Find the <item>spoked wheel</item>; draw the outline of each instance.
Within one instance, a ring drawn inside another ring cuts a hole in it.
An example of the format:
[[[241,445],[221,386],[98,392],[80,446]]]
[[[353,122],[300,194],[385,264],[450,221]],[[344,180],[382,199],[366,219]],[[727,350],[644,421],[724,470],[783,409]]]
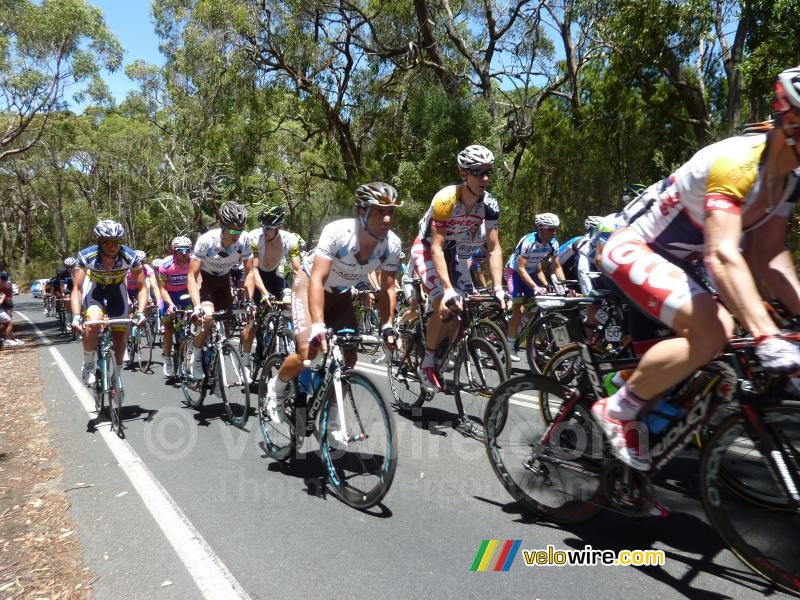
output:
[[[282,356],[285,357],[296,352],[296,348],[294,332],[289,327],[283,327],[278,330],[275,351]]]
[[[541,373],[545,365],[559,349],[554,338],[552,327],[561,323],[558,315],[554,313],[550,313],[539,317],[531,326],[531,331],[526,340],[526,355],[529,366],[534,373]]]
[[[192,356],[194,336],[188,333],[181,342],[178,351],[180,362],[179,369],[177,373],[180,379],[185,403],[192,408],[198,409],[202,406],[206,392],[206,385],[207,375],[198,380],[193,377],[192,372]],[[204,373],[207,367],[204,363]]]
[[[424,347],[421,340],[413,333],[404,332],[402,339],[402,348],[397,348],[389,353],[387,357],[387,366],[389,382],[393,397],[393,404],[401,413],[410,413],[412,409],[420,407],[431,396],[422,389],[417,370],[424,356]]]
[[[361,321],[359,325],[361,333],[379,337],[379,315],[376,309],[372,309],[364,308]],[[362,343],[360,347],[361,352],[370,355],[375,354],[381,346],[381,343]]]
[[[455,399],[461,421],[458,428],[461,432],[479,440],[484,440],[483,419],[487,403],[493,392],[507,377],[505,367],[491,343],[481,338],[470,338],[467,342],[466,354],[461,350],[456,361],[454,377]]]
[[[800,502],[797,491],[800,487],[800,407],[779,404],[758,408],[758,415],[773,449],[771,453],[774,463],[762,452],[761,443],[754,438],[742,414],[734,414],[722,422],[706,445],[701,460],[700,477],[701,497],[709,520],[728,546],[742,562],[783,591],[800,596],[800,538],[792,533],[800,530]]]
[[[473,324],[473,330],[477,336],[487,341],[493,346],[505,369],[507,377],[511,375],[513,366],[511,360],[509,346],[507,340],[507,336],[499,326],[493,322],[482,318]]]
[[[264,438],[266,454],[274,460],[284,461],[292,457],[295,446],[295,434],[293,412],[290,408],[293,404],[296,393],[295,382],[293,381],[288,384],[284,397],[285,418],[281,424],[270,419],[267,409],[267,385],[270,379],[276,376],[284,357],[279,354],[272,354],[265,362],[262,368],[258,389],[258,412],[260,428]]]
[[[116,433],[119,438],[124,438],[124,431],[121,419],[121,410],[124,398],[124,391],[117,388],[118,375],[116,362],[110,353],[106,360],[107,368],[108,384],[107,399],[111,420],[111,429]]]
[[[139,334],[136,340],[135,356],[131,357],[139,371],[144,372],[148,372],[150,368],[152,360],[153,345],[153,338],[149,326],[146,322],[139,330]]]
[[[542,370],[543,375],[566,387],[577,388],[585,371],[584,364],[580,356],[580,350],[576,344],[570,344],[557,352],[545,365]],[[562,407],[562,399],[558,396],[553,396],[544,390],[539,393],[539,404],[542,417],[545,424],[549,424]]]
[[[346,371],[342,378],[342,407],[337,402],[333,385],[329,386],[323,405],[320,423],[322,454],[328,470],[328,480],[340,498],[348,505],[363,510],[373,506],[382,500],[390,488],[397,465],[397,444],[393,414],[378,389],[366,375],[353,371]]]
[[[229,343],[223,343],[221,353],[218,358],[216,379],[219,384],[220,390],[228,421],[233,425],[239,428],[243,428],[249,419],[250,400],[249,382],[247,381],[244,366],[238,353]]]
[[[547,520],[566,523],[583,521],[593,516],[601,510],[605,501],[601,475],[602,463],[602,439],[588,411],[579,401],[554,431],[548,444],[543,444],[542,439],[547,426],[542,419],[536,403],[538,395],[545,392],[565,402],[570,391],[550,379],[541,376],[532,375],[511,378],[498,387],[489,402],[485,416],[487,452],[494,471],[501,483],[515,500]]]
[[[99,418],[102,413],[105,402],[105,397],[102,390],[101,370],[96,367],[95,374],[95,382],[93,386],[93,393],[95,404],[95,408]]]

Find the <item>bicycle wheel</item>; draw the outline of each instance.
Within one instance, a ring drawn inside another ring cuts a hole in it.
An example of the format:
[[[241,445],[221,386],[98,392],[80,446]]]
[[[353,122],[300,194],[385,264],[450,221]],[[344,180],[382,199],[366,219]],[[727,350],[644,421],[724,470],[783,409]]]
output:
[[[231,424],[239,428],[243,428],[249,419],[250,401],[250,395],[249,384],[246,380],[244,366],[238,352],[228,343],[224,342],[222,346],[222,350],[218,358],[216,379],[219,383],[222,398],[228,420]]]
[[[580,351],[576,344],[571,344],[559,350],[545,365],[542,370],[543,375],[554,380],[563,386],[577,388],[585,371],[583,362],[580,356]],[[542,391],[539,396],[539,403],[541,414],[545,424],[549,424],[560,410],[562,405],[562,398],[550,395],[546,391]]]
[[[605,501],[601,475],[602,461],[602,438],[593,423],[589,410],[578,402],[552,434],[549,444],[542,445],[542,438],[547,426],[542,420],[536,405],[536,396],[544,392],[566,401],[570,390],[549,379],[535,374],[510,378],[497,388],[489,401],[485,417],[487,452],[492,468],[502,484],[514,499],[530,510],[550,521],[564,523],[580,522],[590,518],[602,510]]]
[[[184,401],[186,405],[192,408],[198,409],[202,406],[206,393],[207,375],[199,380],[194,379],[192,375],[192,354],[194,338],[193,334],[187,333],[178,348],[179,368],[178,372],[184,397]],[[204,371],[207,369],[204,363]]]
[[[106,356],[107,382],[108,382],[107,393],[107,399],[111,420],[111,428],[120,438],[124,437],[121,419],[121,410],[125,392],[117,387],[118,375],[116,362],[114,358],[113,353],[109,352]]]
[[[387,364],[388,378],[393,397],[393,404],[400,412],[409,413],[415,408],[419,408],[430,395],[422,389],[417,372],[419,366],[424,356],[424,346],[422,341],[418,336],[413,330],[402,332],[402,348],[396,349],[389,353]]]
[[[538,318],[531,326],[531,330],[526,341],[526,355],[528,363],[533,373],[541,374],[545,365],[559,349],[552,334],[552,326],[555,324],[560,324],[561,320],[556,313],[549,313]]]
[[[139,334],[136,342],[135,355],[131,357],[139,371],[144,372],[148,372],[150,368],[152,360],[153,345],[153,339],[149,324],[145,323],[139,330]]]
[[[95,408],[99,418],[102,413],[105,402],[105,397],[103,392],[102,373],[98,365],[95,371],[95,382],[93,386],[93,393],[95,404]]]
[[[701,498],[709,520],[726,544],[743,563],[782,590],[800,596],[800,537],[791,533],[800,530],[800,506],[797,489],[800,484],[800,406],[774,404],[758,408],[758,415],[766,436],[775,448],[772,454],[778,468],[766,457],[742,414],[732,415],[722,422],[706,445],[701,459],[700,472]],[[734,477],[739,488],[745,488],[751,499],[745,498],[729,484]],[[788,478],[791,482],[788,493],[779,478]],[[755,495],[765,501],[759,504],[750,501]]]
[[[397,466],[397,443],[393,416],[378,389],[368,377],[355,371],[346,371],[342,377],[342,407],[337,403],[333,384],[329,386],[323,404],[320,421],[322,454],[328,470],[329,482],[343,501],[354,508],[365,509],[372,507],[383,499],[390,488]],[[344,415],[344,429],[340,427],[340,407]]]
[[[362,318],[359,325],[361,333],[379,336],[380,321],[378,311],[374,309],[365,308],[362,314]],[[377,343],[361,343],[360,348],[361,352],[370,355],[374,355],[381,346],[381,342]]]
[[[480,440],[484,439],[483,419],[487,403],[493,391],[507,378],[506,371],[492,344],[484,339],[471,338],[467,340],[466,354],[463,347],[459,350],[454,371],[454,394],[461,421],[459,428],[462,432]]]
[[[294,333],[289,327],[281,327],[278,331],[276,340],[275,341],[275,351],[282,356],[285,357],[296,352],[296,346]]]
[[[289,409],[296,394],[295,381],[290,382],[285,391],[286,417],[282,423],[276,423],[269,418],[266,408],[267,404],[267,382],[276,375],[284,357],[276,353],[268,357],[262,368],[258,389],[258,414],[260,427],[265,443],[265,450],[269,458],[279,461],[285,461],[293,456],[295,445],[295,437],[294,420]]]
[[[506,375],[510,377],[512,370],[512,363],[510,357],[510,351],[507,341],[507,337],[499,326],[493,322],[485,319],[481,319],[473,323],[473,335],[488,341],[491,343],[505,368]]]

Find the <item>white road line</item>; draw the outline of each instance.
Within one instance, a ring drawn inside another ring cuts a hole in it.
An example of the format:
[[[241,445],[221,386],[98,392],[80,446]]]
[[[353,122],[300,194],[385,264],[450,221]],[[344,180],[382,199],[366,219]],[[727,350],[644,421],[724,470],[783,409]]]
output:
[[[249,599],[250,597],[149,469],[132,447],[108,429],[98,429],[98,433],[106,443],[123,471],[129,479],[161,530],[176,552],[206,599]],[[49,350],[85,411],[91,416],[95,416],[94,399],[72,370],[59,351],[50,346]],[[32,325],[39,339],[51,346],[50,340],[46,338],[31,319],[19,311],[15,311]]]

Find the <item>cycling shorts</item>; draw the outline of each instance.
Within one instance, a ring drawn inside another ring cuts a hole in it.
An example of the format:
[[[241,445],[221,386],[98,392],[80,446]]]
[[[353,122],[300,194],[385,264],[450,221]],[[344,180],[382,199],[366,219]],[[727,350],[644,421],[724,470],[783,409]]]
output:
[[[292,313],[296,342],[298,346],[304,346],[308,344],[311,330],[311,318],[308,303],[308,291],[310,278],[303,270],[295,279],[292,290]],[[324,293],[324,320],[327,327],[336,330],[348,328],[358,331],[356,316],[351,294],[349,290],[343,293],[326,291]]]
[[[605,245],[602,252],[602,270],[626,296],[639,306],[644,313],[672,328],[676,312],[696,295],[709,293],[686,273],[682,268],[656,252],[636,233],[627,227],[623,227],[614,233]]]
[[[96,284],[87,277],[84,280],[82,292],[82,307],[85,318],[88,310],[92,307],[99,307],[109,319],[126,318],[129,316],[129,299],[125,283],[104,285]]]
[[[202,270],[202,280],[199,293],[201,302],[211,302],[214,306],[214,311],[231,310],[233,303],[230,274],[218,275],[214,275]]]
[[[415,270],[418,275],[427,294],[433,299],[440,297],[444,294],[444,289],[435,268],[431,255],[430,245],[423,242],[418,237],[412,246],[411,252]],[[468,258],[458,258],[455,247],[451,248],[444,247],[444,255],[450,281],[455,290],[462,294],[469,294],[474,293],[474,287],[468,264]]]
[[[272,271],[265,271],[259,268],[259,273],[266,289],[271,295],[279,299],[282,298],[283,291],[286,287],[286,280],[279,273],[279,268]],[[257,288],[254,293],[254,302],[259,303],[261,299],[261,293]]]
[[[535,295],[534,290],[527,285],[517,271],[510,269],[507,270],[510,271],[510,280],[507,278],[508,289],[514,304],[519,304],[524,302],[525,298],[530,298]]]
[[[188,291],[177,291],[173,292],[168,292],[170,298],[178,309],[185,309],[191,307],[191,299],[189,298],[181,299],[181,296],[188,295]],[[162,317],[168,317],[167,310],[169,308],[169,304],[162,301],[159,306],[159,312]]]
[[[4,323],[11,322],[12,318],[10,314],[4,310],[0,309],[0,323]]]

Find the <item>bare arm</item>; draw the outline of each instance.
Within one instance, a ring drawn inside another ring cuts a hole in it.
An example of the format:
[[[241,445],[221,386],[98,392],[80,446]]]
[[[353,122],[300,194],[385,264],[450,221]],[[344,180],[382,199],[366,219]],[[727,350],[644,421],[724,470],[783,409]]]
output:
[[[498,232],[495,227],[494,229],[487,229],[486,234],[486,243],[489,269],[494,289],[498,290],[503,288],[503,280],[502,276],[503,270],[503,260],[502,249],[500,245]]]
[[[437,275],[441,281],[443,290],[446,291],[453,288],[452,284],[450,280],[446,262],[443,251],[445,240],[445,236],[438,230],[434,226],[431,229],[431,242],[430,246],[431,258]]]
[[[777,333],[777,329],[764,308],[754,280],[746,261],[739,249],[741,234],[741,216],[720,210],[706,211],[705,228],[705,263],[715,283],[725,305],[753,336],[758,337]]]
[[[332,261],[318,254],[315,257],[310,279],[308,295],[309,311],[312,323],[324,323],[324,285],[329,275],[331,267]]]
[[[791,254],[786,248],[784,244],[788,222],[786,218],[775,217],[766,221],[762,226],[747,235],[744,247],[745,258],[752,272],[760,274],[761,279],[758,283],[763,288],[765,296],[777,299],[794,315],[800,314],[800,281]]]
[[[257,254],[255,254],[252,260],[252,267],[249,274],[245,279],[245,287],[251,299],[253,298],[255,289],[258,289],[263,298],[269,297],[259,270],[259,258]]]
[[[196,308],[201,305],[200,298],[200,287],[198,283],[198,277],[200,274],[200,270],[201,262],[195,258],[191,258],[187,279],[187,286],[191,301],[193,306]]]
[[[245,287],[247,300],[252,301],[254,296],[254,292],[255,278],[258,270],[253,269],[254,257],[243,261],[245,273]],[[261,289],[260,289],[264,298],[268,297],[265,289]],[[259,281],[261,281],[260,274],[258,275]],[[263,288],[263,281],[262,283],[262,288]]]
[[[382,325],[392,325],[392,319],[394,312],[396,300],[395,280],[395,273],[381,270],[380,281],[380,321]]]
[[[81,268],[76,268],[74,273],[73,282],[73,286],[70,299],[71,311],[74,316],[80,315],[81,311],[82,289],[86,275],[86,271]]]

